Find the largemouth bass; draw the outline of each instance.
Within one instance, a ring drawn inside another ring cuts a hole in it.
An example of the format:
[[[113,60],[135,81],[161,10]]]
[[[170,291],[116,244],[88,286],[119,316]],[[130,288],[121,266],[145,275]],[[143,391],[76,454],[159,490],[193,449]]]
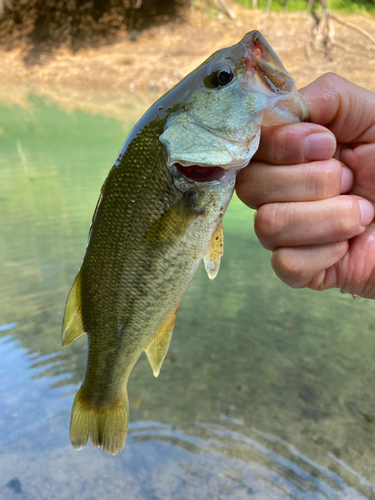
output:
[[[223,250],[223,234],[222,219],[233,193],[237,171],[248,163],[259,146],[261,125],[297,122],[307,118],[307,111],[292,79],[275,53],[259,32],[252,31],[234,46],[217,51],[152,106],[136,125],[128,137],[103,186],[93,218],[88,244],[82,265],[68,296],[63,323],[62,344],[66,345],[84,333],[88,335],[88,358],[83,383],[75,398],[71,415],[70,436],[75,449],[83,448],[90,437],[93,444],[111,455],[119,453],[125,443],[128,424],[128,406],[127,383],[131,370],[142,352],[146,352],[155,376],[157,376],[167,352],[180,302],[202,259],[211,280],[217,275]]]

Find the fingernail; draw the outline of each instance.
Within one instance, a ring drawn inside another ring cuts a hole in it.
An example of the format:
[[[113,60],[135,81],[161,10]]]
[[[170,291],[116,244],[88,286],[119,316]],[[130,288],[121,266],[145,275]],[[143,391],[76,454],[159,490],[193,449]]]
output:
[[[304,156],[306,160],[322,160],[331,158],[335,151],[336,147],[336,142],[334,138],[331,134],[322,132],[324,133],[318,133],[312,134],[306,137],[304,141]]]
[[[369,201],[365,199],[358,200],[358,202],[360,208],[361,214],[361,225],[364,227],[371,223],[374,217],[374,209],[373,205]]]

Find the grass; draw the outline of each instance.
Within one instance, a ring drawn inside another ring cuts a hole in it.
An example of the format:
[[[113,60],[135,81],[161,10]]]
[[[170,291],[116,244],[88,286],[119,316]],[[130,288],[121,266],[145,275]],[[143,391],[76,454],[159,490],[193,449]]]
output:
[[[328,0],[328,5],[332,10],[347,13],[362,13],[369,12],[375,16],[375,0],[357,0],[353,1],[349,0]],[[288,7],[288,11],[306,10],[307,6],[307,0],[289,0]],[[273,0],[271,6],[271,10],[280,12],[285,10],[285,0]],[[252,7],[252,0],[235,0],[246,7]],[[258,0],[258,8],[263,9],[266,7],[266,0]],[[321,6],[315,2],[315,7],[321,8]]]

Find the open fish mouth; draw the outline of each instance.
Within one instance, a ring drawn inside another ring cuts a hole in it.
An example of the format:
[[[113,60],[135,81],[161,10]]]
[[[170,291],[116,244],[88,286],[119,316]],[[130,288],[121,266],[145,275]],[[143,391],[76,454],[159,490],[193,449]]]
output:
[[[178,163],[174,163],[175,166],[179,173],[189,180],[196,182],[208,182],[219,181],[225,174],[225,169],[218,167],[205,167],[198,165],[194,165],[184,166]]]

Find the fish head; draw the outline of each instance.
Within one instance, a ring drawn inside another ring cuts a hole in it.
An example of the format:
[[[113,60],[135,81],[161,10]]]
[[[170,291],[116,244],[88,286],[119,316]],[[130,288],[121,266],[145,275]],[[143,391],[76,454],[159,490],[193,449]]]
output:
[[[164,131],[160,138],[168,153],[168,166],[177,165],[179,169],[194,166],[196,171],[214,167],[226,170],[238,170],[247,165],[259,146],[261,125],[266,126],[298,122],[308,119],[308,113],[293,79],[286,70],[277,55],[259,32],[251,31],[238,44],[217,51],[172,90],[170,97],[177,92],[179,96],[178,103],[169,114]]]

